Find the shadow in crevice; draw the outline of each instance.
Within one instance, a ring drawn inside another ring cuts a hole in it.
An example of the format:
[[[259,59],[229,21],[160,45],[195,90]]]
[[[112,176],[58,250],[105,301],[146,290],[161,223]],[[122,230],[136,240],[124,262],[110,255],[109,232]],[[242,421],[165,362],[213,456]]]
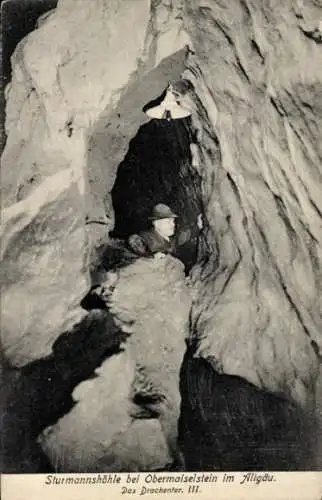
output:
[[[64,333],[54,342],[51,355],[29,363],[22,368],[18,376],[12,382],[6,398],[5,411],[2,424],[3,434],[2,442],[4,459],[3,472],[46,472],[52,468],[37,443],[37,438],[41,432],[71,410],[75,404],[72,395],[74,388],[83,381],[95,376],[95,370],[105,359],[122,351],[121,344],[129,335],[120,330],[116,325],[111,314],[106,310],[95,309],[88,312],[86,317],[69,332]]]
[[[258,388],[241,377],[219,373],[209,360],[194,357],[194,346],[188,345],[181,368],[180,381],[180,390],[182,399],[179,423],[179,443],[184,456],[186,470],[200,471],[229,470],[234,471],[293,470],[310,470],[313,466],[312,425],[314,424],[300,408],[283,398]]]
[[[105,224],[109,229],[113,229],[114,215],[110,193],[114,183],[117,170],[127,153],[130,141],[137,133],[140,126],[149,120],[142,110],[148,102],[163,94],[169,82],[179,79],[184,70],[187,57],[187,49],[182,49],[162,60],[156,68],[141,67],[128,83],[124,90],[116,107],[109,105],[101,114],[91,131],[88,141],[88,149],[87,172],[88,178],[87,191],[88,219],[92,221],[98,221]]]
[[[167,203],[180,217],[179,223],[184,225],[194,223],[197,215],[200,211],[201,178],[191,164],[190,144],[191,136],[189,118],[178,120],[152,120],[141,127],[135,137],[131,140],[127,154],[119,166],[116,179],[111,193],[113,205],[115,212],[115,225],[111,235],[122,238],[134,232],[138,232],[148,228],[148,218],[151,214],[153,206],[158,203]]]

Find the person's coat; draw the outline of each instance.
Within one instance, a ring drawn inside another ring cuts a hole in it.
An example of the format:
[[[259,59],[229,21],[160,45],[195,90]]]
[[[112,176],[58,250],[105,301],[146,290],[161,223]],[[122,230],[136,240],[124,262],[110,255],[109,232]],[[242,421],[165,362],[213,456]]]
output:
[[[129,236],[128,244],[131,250],[138,256],[151,256],[159,252],[173,254],[179,246],[183,245],[189,241],[191,237],[191,232],[189,229],[179,232],[168,240],[164,238],[153,228],[151,229]]]

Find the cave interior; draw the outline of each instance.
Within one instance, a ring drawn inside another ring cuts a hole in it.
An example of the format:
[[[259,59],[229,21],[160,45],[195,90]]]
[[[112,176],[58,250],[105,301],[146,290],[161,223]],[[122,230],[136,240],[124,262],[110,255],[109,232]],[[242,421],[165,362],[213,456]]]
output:
[[[302,416],[294,405],[253,386],[241,378],[218,373],[206,360],[195,359],[192,350],[188,347],[180,373],[181,412],[178,424],[180,444],[185,456],[185,470],[291,470],[306,469],[309,462],[310,446]],[[52,355],[24,366],[16,382],[9,392],[10,411],[5,416],[7,459],[5,466],[9,472],[51,472],[52,467],[37,443],[37,435],[47,426],[70,411],[74,404],[70,393],[79,382],[94,376],[95,368],[120,349],[124,336],[101,301],[86,301],[81,305],[89,311],[88,317],[70,333],[63,333],[54,344]],[[192,164],[190,144],[194,140],[190,117],[179,120],[159,120],[153,119],[141,126],[130,142],[127,153],[119,166],[111,194],[115,216],[115,225],[110,237],[125,242],[129,235],[148,228],[148,216],[156,203],[167,203],[178,215],[178,230],[185,228],[195,229],[198,214],[203,213],[202,192],[202,179]],[[197,261],[198,238],[194,237],[175,254],[184,264],[187,275]],[[21,438],[25,442],[23,455],[17,466]],[[105,337],[106,323],[113,336]],[[112,248],[107,245],[107,255]],[[50,396],[42,398],[44,392]]]
[[[263,391],[255,390],[240,379],[218,378],[214,371],[190,359],[189,371],[181,376],[182,411],[179,425],[185,430],[187,454],[191,459],[191,470],[227,468],[223,454],[232,435],[239,442],[235,450],[228,450],[233,456],[228,458],[230,467],[239,470],[265,470],[267,466],[291,470],[304,468],[299,448],[306,439],[298,411],[286,402],[274,399],[272,406],[277,403],[280,410],[278,422],[272,411],[268,411],[266,421],[263,409],[269,410],[272,399]],[[44,472],[52,469],[36,444],[36,435],[45,427],[66,413],[72,407],[71,392],[77,383],[93,375],[95,369],[105,357],[110,356],[119,348],[121,332],[116,328],[110,316],[100,314],[96,317],[91,317],[76,328],[75,335],[63,335],[58,339],[51,356],[25,366],[18,377],[16,372],[8,383],[8,400],[12,403],[5,419],[5,444],[9,458],[5,467],[8,472]],[[178,229],[189,227],[194,232],[198,214],[204,212],[202,197],[202,179],[192,164],[190,145],[194,140],[190,118],[178,120],[151,120],[140,127],[137,133],[130,142],[127,153],[118,168],[115,182],[111,193],[116,222],[110,236],[125,241],[130,234],[146,229],[152,208],[156,203],[167,203],[178,215]],[[4,58],[6,80],[10,78],[9,57],[20,39],[33,28],[36,16],[55,6],[55,0],[42,3],[27,27],[13,39],[6,38],[8,57]],[[210,391],[217,390],[218,399],[216,408],[209,406],[207,423],[201,421],[202,405],[193,412],[188,385],[194,389],[196,399],[206,392],[205,399],[209,399]],[[197,238],[193,238],[175,255],[185,264],[187,274],[196,262],[198,242]],[[102,343],[107,317],[116,333],[111,346]],[[272,453],[267,461],[259,444],[259,439]],[[245,455],[246,438],[253,446]],[[256,421],[257,435],[248,427]],[[235,400],[231,400],[231,382],[234,386]],[[282,459],[280,462],[276,450],[277,445],[281,450]],[[259,449],[256,462],[252,456],[254,449]],[[230,404],[236,409],[235,417],[229,409]],[[222,449],[222,454],[213,456],[213,451]],[[217,431],[213,427],[216,419],[220,424]],[[11,2],[17,7],[24,2]],[[264,422],[259,431],[258,421]],[[76,345],[82,347],[75,353]],[[190,382],[185,381],[185,377],[191,378]],[[44,400],[42,394],[49,394]],[[33,2],[25,3],[33,6]],[[22,460],[20,453],[23,448]]]

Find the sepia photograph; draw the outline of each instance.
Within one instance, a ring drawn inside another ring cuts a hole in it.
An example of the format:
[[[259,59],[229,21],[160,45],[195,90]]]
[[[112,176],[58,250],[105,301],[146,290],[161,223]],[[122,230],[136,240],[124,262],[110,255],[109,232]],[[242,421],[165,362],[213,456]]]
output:
[[[48,485],[74,474],[97,474],[117,480],[119,473],[148,473],[147,487],[172,487],[182,498],[184,481],[216,483],[218,473],[230,472],[221,481],[241,472],[241,484],[269,481],[275,472],[322,472],[322,0],[51,0],[6,0],[1,3],[1,326],[1,471],[4,475],[43,474]]]

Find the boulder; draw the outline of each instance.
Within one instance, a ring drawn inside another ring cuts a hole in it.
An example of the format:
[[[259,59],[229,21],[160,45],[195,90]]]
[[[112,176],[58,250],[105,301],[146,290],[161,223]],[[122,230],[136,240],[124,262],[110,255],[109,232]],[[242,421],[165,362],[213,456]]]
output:
[[[118,271],[117,283],[112,284],[114,289],[110,298],[109,311],[121,329],[131,332],[130,337],[122,343],[121,351],[109,357],[95,371],[95,377],[84,381],[76,386],[72,394],[75,406],[55,424],[44,430],[39,439],[42,448],[58,472],[136,471],[165,469],[178,460],[177,431],[180,404],[179,375],[188,330],[191,301],[182,265],[178,260],[169,256],[161,260],[142,258]]]

